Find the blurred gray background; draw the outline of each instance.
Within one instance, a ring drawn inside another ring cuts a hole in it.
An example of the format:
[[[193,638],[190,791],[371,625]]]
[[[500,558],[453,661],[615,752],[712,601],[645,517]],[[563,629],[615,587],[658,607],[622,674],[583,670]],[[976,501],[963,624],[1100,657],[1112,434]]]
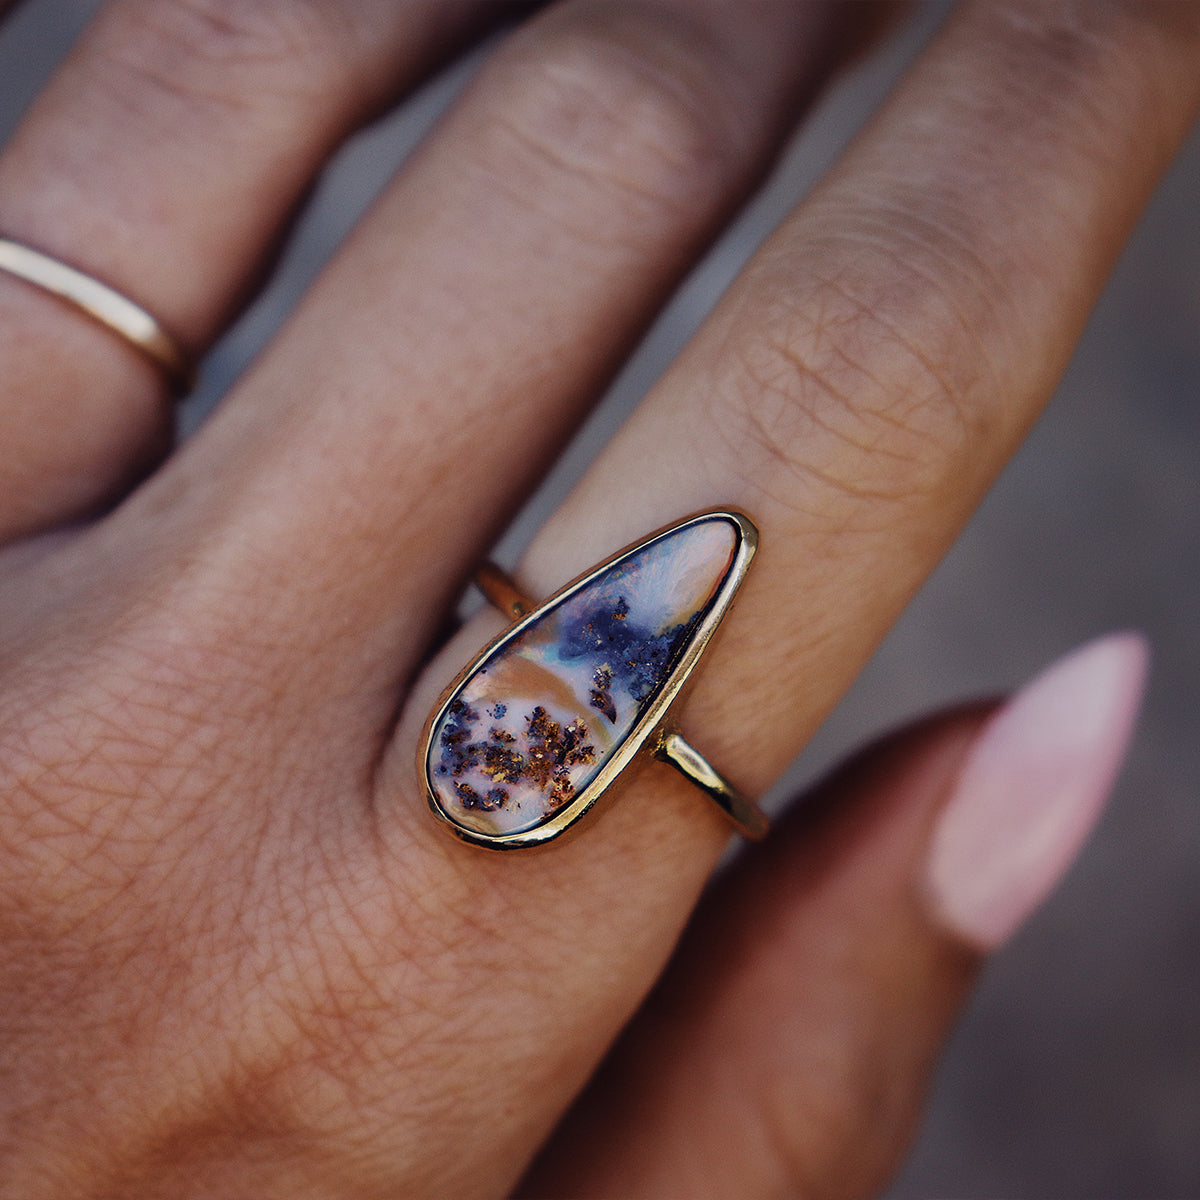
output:
[[[890,724],[948,700],[1010,687],[1071,646],[1115,626],[1147,630],[1157,651],[1148,704],[1130,763],[1096,838],[1056,896],[992,964],[943,1061],[914,1156],[893,1189],[895,1196],[1200,1197],[1200,657],[1200,552],[1195,517],[1200,508],[1200,138],[1193,138],[1141,223],[1048,414],[784,786],[794,789],[852,746]],[[564,461],[513,529],[499,556],[511,555],[663,367],[756,244],[816,178],[879,100],[940,17],[925,8],[892,45],[839,83],[809,120],[768,186],[682,290]],[[184,430],[197,422],[261,344],[346,229],[471,71],[473,59],[429,87],[408,109],[355,139],[322,184],[271,289],[209,359],[202,389],[183,414]],[[29,0],[0,29],[0,132],[6,133],[95,4],[82,0]]]

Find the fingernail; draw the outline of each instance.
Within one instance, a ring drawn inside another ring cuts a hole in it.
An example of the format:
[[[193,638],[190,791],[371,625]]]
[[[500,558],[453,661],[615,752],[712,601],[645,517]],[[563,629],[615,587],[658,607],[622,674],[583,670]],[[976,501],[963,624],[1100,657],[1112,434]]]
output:
[[[990,720],[969,752],[952,794],[934,828],[925,882],[937,920],[982,949],[991,950],[1005,942],[1048,895],[1068,869],[1098,818],[1125,756],[1140,705],[1148,661],[1148,644],[1140,634],[1122,633],[1096,639],[1057,661],[1021,689]]]

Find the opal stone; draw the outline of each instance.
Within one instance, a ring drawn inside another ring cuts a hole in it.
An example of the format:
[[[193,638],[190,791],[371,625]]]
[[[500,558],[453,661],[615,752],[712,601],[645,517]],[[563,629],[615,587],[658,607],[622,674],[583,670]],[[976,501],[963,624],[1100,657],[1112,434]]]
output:
[[[633,549],[538,612],[516,635],[502,640],[455,689],[433,723],[424,765],[431,794],[442,813],[461,828],[492,837],[532,829],[547,821],[578,797],[635,727],[666,681],[731,567],[741,534],[728,516],[716,514],[673,528]]]

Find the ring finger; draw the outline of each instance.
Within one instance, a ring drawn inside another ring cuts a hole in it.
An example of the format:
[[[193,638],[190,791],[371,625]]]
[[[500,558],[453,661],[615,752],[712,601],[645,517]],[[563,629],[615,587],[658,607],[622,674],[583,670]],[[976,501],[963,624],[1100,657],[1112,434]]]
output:
[[[427,70],[480,20],[485,4],[424,2],[402,5],[363,0],[344,5],[113,0],[100,13],[0,155],[0,234],[59,258],[137,300],[193,355],[203,353],[249,295],[286,221],[337,143]],[[0,270],[0,447],[0,540],[65,518],[108,498],[161,451],[171,428],[160,373],[114,334]]]

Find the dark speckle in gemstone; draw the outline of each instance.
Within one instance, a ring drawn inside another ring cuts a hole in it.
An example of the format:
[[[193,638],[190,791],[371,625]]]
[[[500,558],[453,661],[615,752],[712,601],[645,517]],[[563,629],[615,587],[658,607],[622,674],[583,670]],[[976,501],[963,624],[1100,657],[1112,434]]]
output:
[[[464,782],[458,782],[455,786],[460,801],[465,809],[489,812],[501,808],[509,801],[509,792],[501,787],[493,787],[482,795],[470,785]]]
[[[700,616],[655,633],[629,619],[629,610],[622,597],[611,601],[587,609],[573,624],[564,620],[561,635],[561,655],[566,660],[588,657],[610,672],[610,679],[624,686],[636,701],[641,702],[654,691],[666,676],[678,648],[686,642]],[[604,713],[603,701],[593,693],[589,701]],[[597,685],[597,692],[607,690]]]
[[[589,733],[584,722],[577,718],[564,728],[552,719],[544,707],[538,705],[528,719],[527,777],[546,794],[552,807],[560,807],[574,795],[574,787],[569,777],[569,768],[578,765],[587,765],[595,761],[595,746],[585,741]]]
[[[617,714],[615,704],[611,693],[612,677],[612,671],[607,665],[603,664],[596,668],[593,677],[593,686],[590,692],[589,701],[592,707],[596,708],[612,723],[616,722]]]
[[[469,740],[480,713],[457,699],[448,707],[449,718],[441,736],[442,759],[435,771],[440,775],[450,774],[456,778],[455,790],[463,809],[488,812],[504,807],[511,798],[507,785],[531,784],[543,793],[550,808],[559,808],[575,795],[570,775],[572,767],[594,763],[596,754],[585,723],[577,718],[564,727],[540,705],[526,718],[527,730],[520,738],[500,726],[491,727],[485,740]],[[495,785],[483,794],[460,777],[476,769]]]

